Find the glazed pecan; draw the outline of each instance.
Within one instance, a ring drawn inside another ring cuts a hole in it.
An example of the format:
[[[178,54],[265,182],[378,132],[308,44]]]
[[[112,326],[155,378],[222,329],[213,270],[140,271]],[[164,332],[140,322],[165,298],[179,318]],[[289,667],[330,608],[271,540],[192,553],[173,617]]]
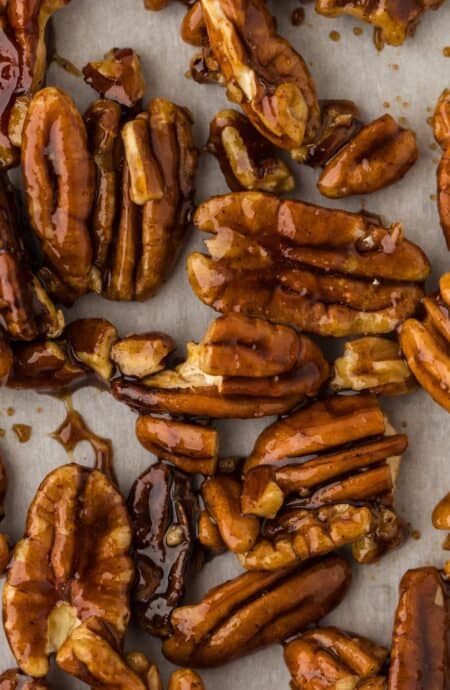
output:
[[[378,45],[386,43],[397,46],[402,44],[408,35],[413,33],[416,24],[424,12],[429,9],[436,9],[442,4],[442,0],[387,0],[387,2],[379,2],[373,3],[366,0],[325,0],[316,0],[316,12],[328,17],[334,17],[347,14],[370,23],[375,27],[376,43]]]
[[[328,613],[341,601],[351,580],[351,571],[347,561],[339,557],[329,558],[302,569],[279,570],[274,572],[255,572],[243,574],[210,590],[198,604],[175,609],[171,615],[172,635],[163,642],[163,651],[166,657],[174,663],[205,667],[217,666],[267,645],[280,642],[302,630]]]
[[[66,327],[64,334],[66,341],[75,360],[95,373],[102,379],[108,381],[112,377],[114,370],[114,365],[111,358],[111,352],[113,345],[118,339],[117,329],[109,321],[100,318],[76,319]]]
[[[11,375],[12,370],[13,366],[14,357],[12,349],[9,343],[0,331],[0,386],[6,385]]]
[[[295,186],[295,180],[289,169],[282,159],[276,157],[273,146],[252,125],[246,116],[237,111],[228,109],[218,112],[211,122],[207,150],[217,158],[229,188],[233,191],[239,191],[245,189],[281,193],[293,190]]]
[[[131,108],[141,101],[144,94],[145,84],[138,55],[130,48],[114,48],[105,54],[103,60],[96,62],[88,62],[83,69],[85,81],[104,98],[115,101],[124,106]]]
[[[204,19],[201,0],[195,0],[188,9],[183,19],[180,29],[180,33],[183,40],[191,45],[198,47],[207,46],[209,42],[206,25]]]
[[[186,238],[188,220],[192,209],[197,156],[192,137],[192,121],[189,111],[164,99],[153,99],[149,105],[148,111],[127,124],[122,132],[125,154],[122,177],[122,197],[114,240],[112,260],[105,283],[105,294],[109,299],[124,300],[144,300],[153,295],[168,276]]]
[[[1,690],[50,690],[50,686],[46,680],[40,679],[38,680],[30,678],[23,674],[17,669],[10,669],[0,674],[0,686]]]
[[[23,121],[31,95],[41,88],[44,79],[47,59],[45,33],[47,24],[53,13],[68,4],[71,0],[9,0],[5,9],[0,15],[0,42],[3,68],[1,80],[2,101],[0,109],[0,167],[10,167],[18,164],[20,157],[20,149]]]
[[[0,326],[11,340],[31,341],[45,336],[56,337],[60,335],[64,327],[64,318],[62,312],[56,309],[37,277],[30,270],[28,258],[22,243],[17,211],[16,193],[5,173],[0,176]]]
[[[8,376],[7,385],[12,388],[25,389],[32,389],[41,392],[55,393],[73,389],[86,382],[89,377],[86,369],[72,362],[64,343],[58,343],[52,340],[15,345],[12,352],[13,358],[12,366]]]
[[[28,109],[23,132],[22,162],[24,185],[30,219],[33,229],[40,241],[43,253],[51,271],[78,296],[93,286],[92,265],[93,254],[88,225],[95,190],[93,161],[88,150],[86,131],[81,117],[69,97],[57,88],[49,87],[38,92],[33,98]]]
[[[200,676],[190,669],[178,669],[172,673],[171,677],[170,677],[168,690],[204,690],[204,685]]]
[[[443,152],[437,170],[437,201],[440,220],[441,225],[448,248],[450,248],[450,91],[446,89],[441,95],[437,103],[433,120],[433,131],[436,140],[443,150]]]
[[[211,475],[216,472],[218,461],[218,444],[217,431],[211,427],[164,418],[159,418],[148,415],[138,417],[136,424],[136,435],[140,443],[148,450],[161,459],[171,463],[188,474],[196,474]]]
[[[196,252],[188,258],[188,270],[191,286],[199,298],[217,311],[246,313],[293,325],[302,330],[328,336],[388,333],[414,313],[423,294],[420,283],[429,275],[430,265],[421,249],[404,238],[401,225],[395,224],[389,229],[383,227],[378,217],[324,208],[293,200],[283,201],[274,196],[256,192],[242,192],[212,198],[198,207],[194,220],[198,229],[215,235],[207,243],[211,257]]]
[[[244,466],[245,477],[242,498],[242,512],[271,518],[264,523],[261,538],[252,549],[239,558],[247,569],[273,569],[289,566],[298,561],[327,553],[347,543],[352,544],[354,558],[360,562],[371,562],[390,548],[397,546],[402,536],[401,524],[393,508],[393,495],[401,454],[407,447],[407,436],[394,434],[385,419],[374,396],[338,396],[319,402],[273,424],[262,432]],[[282,503],[280,491],[287,499]],[[287,500],[295,494],[296,498]]]
[[[190,62],[189,68],[185,76],[192,79],[198,83],[203,84],[215,84],[221,86],[226,86],[226,80],[220,69],[219,64],[211,49],[208,41],[208,45],[204,46],[203,50],[193,56]]]
[[[439,283],[440,293],[433,297],[425,297],[422,302],[425,310],[425,317],[423,322],[413,319],[408,319],[402,326],[400,332],[400,344],[409,367],[420,384],[438,404],[450,412],[450,318],[449,314],[450,300],[450,272],[442,276]]]
[[[227,548],[221,536],[217,525],[206,510],[202,510],[199,515],[197,527],[197,537],[199,542],[203,548],[214,556],[223,553]]]
[[[133,527],[133,544],[136,556],[137,578],[132,595],[133,606],[140,625],[152,635],[164,637],[170,633],[169,619],[173,609],[180,604],[184,595],[185,585],[193,555],[197,506],[197,500],[193,492],[190,479],[161,462],[153,465],[138,478],[132,487],[128,501]]]
[[[432,518],[433,525],[436,529],[449,530],[450,528],[450,492],[442,498],[436,506],[433,511]]]
[[[248,418],[282,413],[291,408],[306,397],[315,395],[328,377],[329,367],[320,350],[307,337],[297,334],[291,329],[274,326],[263,321],[235,314],[231,314],[216,321],[208,330],[201,344],[188,343],[188,358],[173,370],[168,369],[147,378],[140,385],[121,379],[112,382],[112,391],[115,397],[142,413],[165,413],[205,417],[233,417]],[[290,350],[289,357],[283,357]]]
[[[381,674],[388,655],[388,650],[359,635],[344,632],[336,628],[316,628],[305,633],[300,637],[286,644],[284,651],[284,658],[292,677],[292,690],[339,690],[386,690],[386,678]]]
[[[385,114],[364,127],[327,162],[318,180],[318,190],[327,198],[340,198],[356,194],[364,194],[376,191],[392,184],[402,178],[417,160],[418,152],[414,131],[400,127],[389,114]]]
[[[399,600],[394,621],[388,690],[443,690],[449,686],[449,652],[448,639],[449,597],[448,584],[435,567],[423,567],[407,571],[400,582]]]
[[[402,355],[398,342],[379,337],[366,337],[345,343],[343,355],[334,361],[334,375],[330,385],[334,391],[348,390],[361,391],[367,390],[376,394],[391,395],[409,393],[416,387],[415,381]]]
[[[165,368],[165,361],[168,355],[175,349],[175,345],[171,337],[166,334],[157,331],[140,334],[132,334],[124,338],[119,340],[112,346],[110,355],[112,360],[117,366],[123,375],[138,378],[144,378],[160,371]]]
[[[58,651],[72,631],[81,623],[92,617],[97,617],[117,639],[121,640],[129,620],[128,594],[135,573],[128,553],[131,543],[131,529],[125,504],[119,493],[102,472],[71,464],[56,469],[44,479],[28,512],[25,535],[17,544],[14,550],[3,595],[3,612],[5,629],[11,649],[22,671],[34,677],[43,677],[49,669],[49,655]]]
[[[345,145],[352,140],[361,128],[362,124],[359,119],[359,110],[353,102],[348,100],[319,100],[321,120],[320,127],[317,135],[312,143],[304,147],[304,156],[301,162],[314,167],[324,165]]]
[[[8,483],[6,469],[3,460],[0,455],[0,521],[5,517],[5,501]],[[10,558],[10,550],[8,537],[4,534],[0,532],[0,575],[4,574]]]
[[[313,141],[319,128],[319,109],[314,84],[304,61],[288,42],[277,33],[275,23],[263,0],[240,0],[230,3],[225,0],[201,0],[203,12],[211,48],[226,80],[229,98],[240,105],[254,126],[268,139],[278,146],[290,151],[293,158],[300,153],[302,145]]]

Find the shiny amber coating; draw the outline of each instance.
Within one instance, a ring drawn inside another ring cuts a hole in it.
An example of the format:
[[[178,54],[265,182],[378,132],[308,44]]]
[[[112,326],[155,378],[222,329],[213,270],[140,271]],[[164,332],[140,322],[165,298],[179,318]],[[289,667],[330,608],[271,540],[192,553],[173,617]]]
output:
[[[83,68],[84,80],[104,98],[110,99],[126,107],[133,107],[143,98],[145,87],[144,79],[142,73],[139,58],[131,48],[115,48],[105,54],[103,60],[96,62],[90,62]]]

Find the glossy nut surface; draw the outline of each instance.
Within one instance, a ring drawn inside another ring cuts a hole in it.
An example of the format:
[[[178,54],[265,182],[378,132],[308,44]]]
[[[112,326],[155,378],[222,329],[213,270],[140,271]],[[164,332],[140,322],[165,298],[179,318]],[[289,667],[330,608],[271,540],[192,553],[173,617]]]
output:
[[[350,582],[351,572],[347,562],[341,558],[328,558],[305,569],[295,570],[280,570],[268,573],[260,572],[245,573],[210,590],[198,604],[175,609],[171,617],[173,633],[163,644],[163,652],[168,659],[175,663],[201,667],[217,666],[262,647],[282,641],[300,631],[332,610],[342,599]]]
[[[86,369],[71,361],[64,346],[50,340],[15,345],[12,352],[13,358],[12,366],[7,383],[11,388],[26,389],[32,389],[42,392],[52,392],[56,393],[71,389],[85,382],[89,378]]]
[[[401,179],[416,161],[418,156],[415,134],[410,130],[400,127],[390,115],[386,114],[362,128],[351,141],[346,144],[325,166],[317,182],[319,191],[328,198],[340,198],[356,194],[367,194],[388,186]]]
[[[103,380],[108,381],[112,376],[114,369],[113,363],[111,357],[111,351],[113,344],[117,341],[118,335],[115,326],[105,319],[97,318],[88,318],[84,319],[78,319],[70,323],[66,328],[64,334],[75,360],[94,372]]]
[[[50,690],[51,688],[50,684],[45,680],[41,679],[38,680],[29,678],[23,674],[17,669],[10,669],[0,674],[0,686],[1,690]]]
[[[50,654],[58,650],[76,626],[92,616],[98,617],[120,640],[129,622],[128,594],[135,574],[128,552],[131,544],[131,528],[123,499],[104,474],[72,463],[56,469],[44,479],[28,512],[25,534],[15,547],[3,595],[3,611],[5,630],[12,651],[21,669],[33,677],[43,677],[48,671]]]
[[[363,125],[359,119],[359,110],[353,102],[348,100],[319,100],[321,118],[319,131],[313,142],[304,148],[304,155],[300,162],[313,166],[323,166],[344,146],[355,137]]]
[[[172,338],[166,334],[159,332],[148,332],[140,334],[133,334],[119,340],[111,347],[111,358],[118,367],[123,375],[138,378],[144,378],[160,371],[164,368],[166,357],[176,348]]]
[[[127,107],[131,107],[137,104],[144,96],[145,84],[141,69],[139,58],[131,48],[115,48],[104,55],[103,60],[96,62],[89,62],[83,69],[85,81],[100,94],[102,98],[107,98]]]
[[[188,258],[188,273],[192,289],[202,301],[221,313],[234,312],[261,317],[322,335],[339,337],[358,334],[378,334],[390,332],[415,311],[423,294],[420,284],[429,273],[429,262],[419,248],[404,238],[402,227],[396,223],[389,229],[383,227],[379,218],[366,214],[355,214],[315,206],[298,201],[283,201],[274,196],[256,192],[242,192],[212,198],[198,207],[194,219],[195,226],[213,236],[206,242],[211,256],[195,253]]]

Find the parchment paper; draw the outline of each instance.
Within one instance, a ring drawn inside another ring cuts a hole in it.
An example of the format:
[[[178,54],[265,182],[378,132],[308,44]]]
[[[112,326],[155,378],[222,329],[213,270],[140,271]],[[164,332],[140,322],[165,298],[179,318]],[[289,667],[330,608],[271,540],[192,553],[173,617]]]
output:
[[[435,167],[439,152],[429,149],[434,139],[426,120],[443,88],[450,86],[449,62],[441,51],[450,41],[450,4],[426,15],[415,34],[400,48],[387,47],[379,54],[372,43],[372,28],[348,18],[332,20],[317,16],[312,4],[306,5],[306,21],[300,28],[290,25],[290,12],[299,4],[294,0],[281,0],[271,3],[281,31],[303,55],[310,66],[321,98],[353,98],[369,121],[386,111],[406,119],[419,136],[420,160],[400,183],[363,199],[354,198],[334,204],[320,197],[315,187],[316,173],[305,167],[297,167],[298,189],[294,195],[309,201],[356,211],[362,207],[381,214],[389,221],[403,221],[408,236],[422,245],[433,262],[432,289],[440,274],[450,269],[450,261],[439,226],[435,203],[430,197],[435,191]],[[372,637],[380,643],[389,644],[399,579],[406,569],[425,564],[442,565],[446,554],[440,549],[444,535],[431,526],[431,509],[450,488],[448,469],[450,449],[449,416],[422,392],[381,401],[397,429],[407,431],[410,443],[401,468],[397,501],[399,512],[422,535],[419,540],[412,539],[375,565],[355,567],[351,592],[329,620],[343,627]],[[159,14],[143,10],[143,0],[72,0],[71,4],[55,16],[57,52],[81,67],[89,59],[99,59],[109,48],[131,46],[141,55],[149,96],[163,96],[190,107],[194,115],[197,143],[204,144],[210,118],[227,103],[223,89],[199,85],[183,77],[193,50],[181,41],[178,32],[184,9],[177,2]],[[52,468],[69,461],[63,449],[49,436],[66,415],[61,401],[30,392],[16,392],[0,389],[0,427],[7,431],[0,444],[10,477],[6,519],[0,527],[16,541],[23,534],[25,513],[40,481]],[[170,333],[183,349],[185,341],[199,339],[215,313],[201,304],[191,292],[184,269],[186,255],[203,244],[194,232],[173,276],[155,298],[144,304],[112,303],[94,296],[86,296],[67,314],[68,320],[82,316],[102,316],[113,321],[122,333],[156,329]],[[134,434],[135,415],[107,393],[89,387],[74,394],[74,403],[97,434],[113,439],[116,468],[122,490],[126,495],[133,480],[155,459],[137,443]],[[289,677],[282,661],[281,647],[272,647],[216,670],[202,673],[208,690],[269,690],[288,687]],[[246,454],[258,434],[271,420],[231,421],[219,424],[222,453]],[[230,553],[207,565],[189,589],[190,601],[211,586],[235,575],[241,569]],[[82,110],[96,95],[88,86],[53,63],[49,72],[49,82],[67,89]],[[202,155],[197,199],[228,191],[215,160]],[[160,656],[159,642],[132,628],[127,647],[142,649],[158,662],[166,680],[172,666]],[[32,439],[21,445],[11,428],[13,422],[32,425]],[[0,631],[0,670],[15,665],[6,641]],[[82,687],[55,671],[55,689]],[[75,457],[89,464],[90,452],[81,445]],[[332,42],[328,34],[333,30],[340,32],[340,42]],[[358,24],[364,33],[356,37],[351,30]],[[11,406],[16,411],[12,417],[6,413]]]

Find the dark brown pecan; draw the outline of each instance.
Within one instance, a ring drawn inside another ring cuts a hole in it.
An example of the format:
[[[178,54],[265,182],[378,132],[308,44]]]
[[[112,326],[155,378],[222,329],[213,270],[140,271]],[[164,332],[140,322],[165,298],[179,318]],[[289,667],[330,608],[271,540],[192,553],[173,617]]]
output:
[[[131,108],[141,101],[144,94],[145,84],[138,55],[130,48],[114,48],[105,54],[103,60],[96,62],[88,62],[83,69],[85,81],[104,98],[117,102],[121,105]]]
[[[79,319],[72,322],[66,327],[64,335],[71,352],[77,362],[91,370],[103,380],[108,381],[112,377],[114,370],[114,365],[111,358],[111,352],[113,345],[118,339],[117,329],[109,321],[99,318],[90,318],[88,319]]]
[[[312,143],[305,147],[304,163],[311,166],[323,166],[345,145],[352,140],[362,127],[362,123],[359,119],[359,110],[353,102],[348,100],[319,100],[321,119],[319,132]]]
[[[302,145],[310,143],[315,139],[319,126],[319,109],[314,84],[304,61],[288,42],[277,33],[275,23],[263,0],[240,0],[230,3],[225,0],[202,0],[202,8],[211,47],[227,83],[229,98],[240,105],[254,126],[268,139],[278,146],[290,151],[293,158],[300,153]]]
[[[423,322],[415,319],[408,319],[402,326],[400,332],[400,344],[409,367],[420,384],[438,404],[450,412],[450,359],[448,349],[450,338],[450,272],[440,277],[440,291],[437,296],[423,298],[423,306],[426,314]]]
[[[377,38],[376,43],[377,45],[386,43],[397,46],[402,44],[408,35],[413,33],[416,24],[424,12],[429,9],[436,9],[442,4],[442,0],[387,0],[387,2],[368,2],[368,0],[327,0],[316,0],[316,12],[329,17],[335,17],[344,14],[348,14],[362,20],[370,23],[374,26]]]
[[[281,158],[277,157],[273,145],[255,129],[248,118],[237,111],[228,109],[218,112],[211,122],[207,150],[217,158],[229,188],[233,191],[239,191],[245,189],[281,193],[291,191],[295,186],[295,180],[290,170]]]
[[[6,470],[2,457],[0,455],[0,522],[5,517],[5,502],[8,485]],[[10,557],[10,550],[8,537],[4,534],[0,532],[0,576],[5,573]],[[1,684],[0,689],[1,690]]]
[[[449,686],[449,645],[448,641],[449,597],[448,586],[437,569],[432,567],[424,567],[407,571],[400,582],[399,600],[394,621],[388,690],[443,690]]]
[[[220,665],[265,646],[279,642],[299,632],[331,611],[341,600],[350,584],[351,570],[344,558],[329,558],[303,569],[246,573],[209,591],[198,604],[174,609],[171,618],[173,634],[163,642],[163,653],[171,662],[199,667],[211,667]]]
[[[388,650],[359,635],[344,632],[336,628],[317,628],[305,633],[300,637],[286,644],[284,651],[284,658],[292,677],[292,690],[334,690],[338,688],[344,690],[386,690],[386,678],[381,674],[388,655]]]
[[[164,637],[170,633],[169,621],[172,610],[181,603],[184,595],[186,579],[192,561],[195,535],[197,501],[192,490],[190,479],[161,462],[152,466],[137,479],[131,490],[128,502],[133,528],[133,543],[136,557],[137,579],[132,595],[133,605],[140,625],[152,635]]]
[[[112,382],[112,391],[115,397],[142,413],[165,413],[205,417],[235,417],[248,418],[280,413],[289,409],[306,397],[312,396],[319,390],[329,374],[329,367],[318,347],[305,336],[298,335],[290,329],[273,326],[259,319],[253,319],[236,314],[227,316],[211,326],[201,344],[188,343],[187,359],[174,369],[168,369],[147,378],[140,385],[121,379]],[[278,360],[282,352],[287,352],[292,345],[291,356],[282,362]],[[265,359],[268,365],[266,371],[262,363]]]
[[[243,513],[267,517],[262,532],[263,538],[239,560],[249,569],[274,569],[326,553],[347,543],[352,543],[354,557],[361,562],[370,562],[390,548],[398,545],[402,535],[401,524],[393,509],[393,494],[401,456],[407,445],[407,436],[393,434],[373,395],[335,397],[317,403],[271,425],[261,434],[244,466],[245,477],[242,498]],[[280,491],[286,497],[297,495],[293,500],[280,501]]]
[[[388,333],[415,312],[423,293],[420,283],[429,275],[430,265],[421,249],[404,238],[401,226],[397,223],[387,230],[375,216],[324,208],[292,200],[282,201],[275,196],[257,192],[242,192],[212,198],[198,207],[194,219],[195,225],[201,230],[214,235],[207,243],[212,258],[195,252],[188,258],[188,272],[192,288],[200,299],[220,312],[238,312],[293,325],[302,330],[328,336]]]
[[[24,538],[18,542],[14,550],[3,595],[3,613],[6,634],[12,651],[22,671],[34,677],[42,677],[48,672],[50,654],[58,651],[77,625],[94,616],[109,628],[115,639],[121,640],[129,621],[128,595],[135,572],[128,554],[131,544],[131,530],[125,503],[116,489],[102,472],[71,464],[56,469],[44,479],[29,509]]]
[[[366,194],[376,191],[392,184],[402,178],[416,161],[418,156],[418,151],[415,134],[411,130],[400,127],[390,115],[386,114],[365,126],[327,162],[318,180],[318,190],[327,198],[340,198],[356,194]]]
[[[192,57],[186,76],[201,84],[214,84],[222,86],[226,86],[226,80],[220,69],[219,64],[208,43],[201,51]]]
[[[92,265],[93,254],[88,222],[95,193],[94,166],[88,149],[86,132],[82,119],[70,98],[60,90],[49,86],[37,93],[33,98],[28,109],[23,131],[22,162],[25,192],[31,224],[41,243],[42,250],[50,269],[77,294],[82,294],[93,286]]]

